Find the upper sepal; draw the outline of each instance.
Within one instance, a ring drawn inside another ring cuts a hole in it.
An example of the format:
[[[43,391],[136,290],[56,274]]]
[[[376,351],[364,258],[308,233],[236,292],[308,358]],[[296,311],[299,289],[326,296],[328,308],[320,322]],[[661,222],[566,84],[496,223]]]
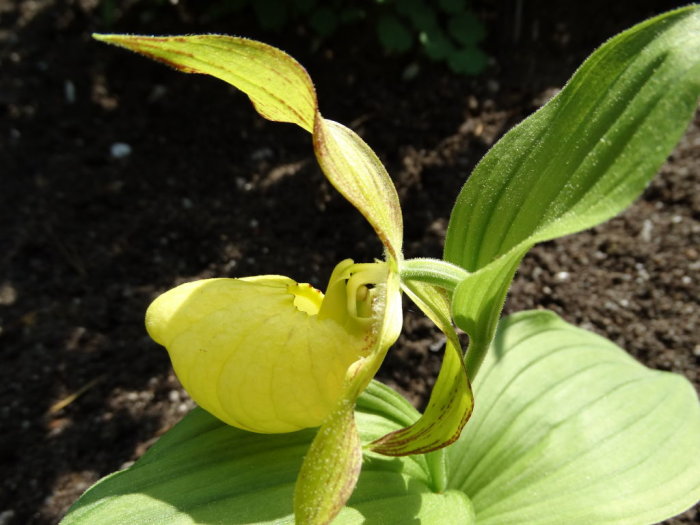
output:
[[[93,34],[94,39],[120,46],[165,63],[183,72],[207,74],[225,81],[246,93],[259,113],[269,120],[294,123],[313,134],[315,153],[324,172],[336,189],[362,213],[376,231],[393,260],[400,260],[403,231],[400,205],[395,188],[384,167],[370,147],[356,134],[340,124],[323,118],[319,112],[315,89],[307,72],[295,59],[276,48],[253,40],[223,35],[200,35],[157,37],[133,35]]]
[[[275,47],[250,39],[215,34],[159,37],[137,35],[93,34],[95,39],[134,51],[171,66],[183,72],[207,74],[225,81],[246,93],[258,112],[268,120],[293,123],[311,132],[317,108],[317,101],[314,86],[306,70],[293,58]]]

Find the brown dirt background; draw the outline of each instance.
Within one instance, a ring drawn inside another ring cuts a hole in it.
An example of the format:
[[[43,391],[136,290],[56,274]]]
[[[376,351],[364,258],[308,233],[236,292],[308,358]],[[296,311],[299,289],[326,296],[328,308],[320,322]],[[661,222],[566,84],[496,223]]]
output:
[[[117,1],[113,25],[108,25],[98,0],[0,0],[0,525],[55,523],[82,491],[104,475],[131,463],[193,406],[174,378],[165,352],[147,338],[143,326],[143,311],[157,294],[179,282],[196,278],[281,273],[322,288],[333,265],[345,256],[368,261],[382,254],[377,240],[358,214],[331,189],[313,160],[308,134],[294,127],[266,122],[256,115],[243,95],[215,79],[182,75],[140,57],[91,41],[91,31],[163,34],[221,32],[258,38],[287,50],[305,65],[316,83],[323,114],[353,127],[375,149],[398,186],[404,208],[407,257],[440,255],[451,204],[469,172],[494,141],[553,94],[597,45],[627,26],[682,3],[641,1],[626,9],[614,2],[528,1],[518,24],[513,1],[485,1],[472,4],[490,32],[483,48],[494,58],[484,76],[468,79],[412,55],[392,56],[382,53],[371,31],[343,30],[324,42],[316,42],[303,27],[294,26],[281,33],[263,33],[248,13],[210,18],[200,2]],[[700,117],[641,198],[622,215],[587,232],[538,246],[526,257],[509,295],[506,313],[528,308],[550,308],[571,322],[609,337],[649,366],[681,373],[698,386],[700,267]],[[441,360],[439,333],[407,304],[405,329],[379,375],[420,407],[428,395]],[[114,143],[129,143],[132,154],[118,160],[109,153]],[[668,523],[700,523],[697,508]],[[403,80],[403,71],[415,62],[421,67],[415,79]],[[82,394],[58,411],[55,404],[75,393]]]

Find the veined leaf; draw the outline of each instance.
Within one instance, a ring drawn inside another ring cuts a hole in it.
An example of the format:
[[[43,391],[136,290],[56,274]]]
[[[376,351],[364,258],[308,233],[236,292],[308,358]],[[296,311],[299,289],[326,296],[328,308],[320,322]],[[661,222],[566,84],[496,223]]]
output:
[[[478,400],[472,417],[459,440],[448,449],[448,488],[463,490],[473,500],[479,525],[511,523],[544,524],[635,524],[656,523],[685,510],[700,499],[700,407],[694,387],[681,375],[647,369],[610,341],[568,324],[549,311],[528,311],[503,319],[474,388]]]
[[[445,259],[472,272],[455,290],[452,307],[456,324],[469,333],[474,348],[470,347],[467,365],[470,377],[474,376],[495,329],[510,281],[523,255],[535,243],[580,231],[610,218],[625,208],[639,195],[678,141],[695,112],[700,91],[700,7],[690,6],[660,16],[640,24],[608,41],[585,62],[561,92],[544,107],[504,136],[481,161],[461,191],[450,220],[444,253]]]
[[[263,435],[246,432],[226,425],[198,407],[162,438],[138,461],[126,470],[108,476],[89,489],[74,505],[61,523],[65,525],[121,525],[125,523],[156,523],[160,525],[273,523],[278,525],[294,523],[292,500],[295,480],[305,454],[314,436],[313,429],[293,433]],[[470,501],[459,491],[434,492],[426,457],[386,458],[368,451],[357,487],[350,500],[334,521],[334,525],[370,523],[474,523]],[[358,400],[356,416],[360,439],[370,440],[415,421],[419,415],[400,395],[374,381]]]

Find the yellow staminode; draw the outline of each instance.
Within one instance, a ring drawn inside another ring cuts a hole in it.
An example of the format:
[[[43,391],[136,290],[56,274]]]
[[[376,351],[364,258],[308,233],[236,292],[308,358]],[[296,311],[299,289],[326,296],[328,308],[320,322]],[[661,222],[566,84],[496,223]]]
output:
[[[287,432],[320,425],[341,397],[346,373],[351,364],[369,353],[374,343],[376,327],[372,309],[373,293],[365,284],[375,284],[386,275],[385,264],[356,265],[347,260],[339,264],[331,279],[327,296],[307,284],[301,284],[282,276],[261,276],[243,279],[209,279],[183,284],[161,295],[149,307],[146,317],[147,329],[152,338],[168,350],[176,373],[185,388],[199,405],[228,424],[247,430],[264,433]]]

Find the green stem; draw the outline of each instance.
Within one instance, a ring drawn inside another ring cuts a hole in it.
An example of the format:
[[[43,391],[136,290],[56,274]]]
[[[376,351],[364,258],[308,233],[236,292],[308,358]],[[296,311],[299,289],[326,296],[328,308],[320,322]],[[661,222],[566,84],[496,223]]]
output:
[[[470,338],[469,344],[467,350],[465,360],[465,365],[469,381],[473,384],[478,371],[489,349],[490,343],[484,344],[475,340]]]
[[[450,292],[452,292],[460,282],[470,275],[467,271],[460,267],[446,261],[437,259],[421,258],[416,258],[403,261],[400,268],[400,276],[403,281],[417,281],[424,282],[442,287]]]
[[[432,482],[432,488],[435,493],[443,493],[447,488],[447,466],[445,449],[443,448],[429,453],[425,455]]]

